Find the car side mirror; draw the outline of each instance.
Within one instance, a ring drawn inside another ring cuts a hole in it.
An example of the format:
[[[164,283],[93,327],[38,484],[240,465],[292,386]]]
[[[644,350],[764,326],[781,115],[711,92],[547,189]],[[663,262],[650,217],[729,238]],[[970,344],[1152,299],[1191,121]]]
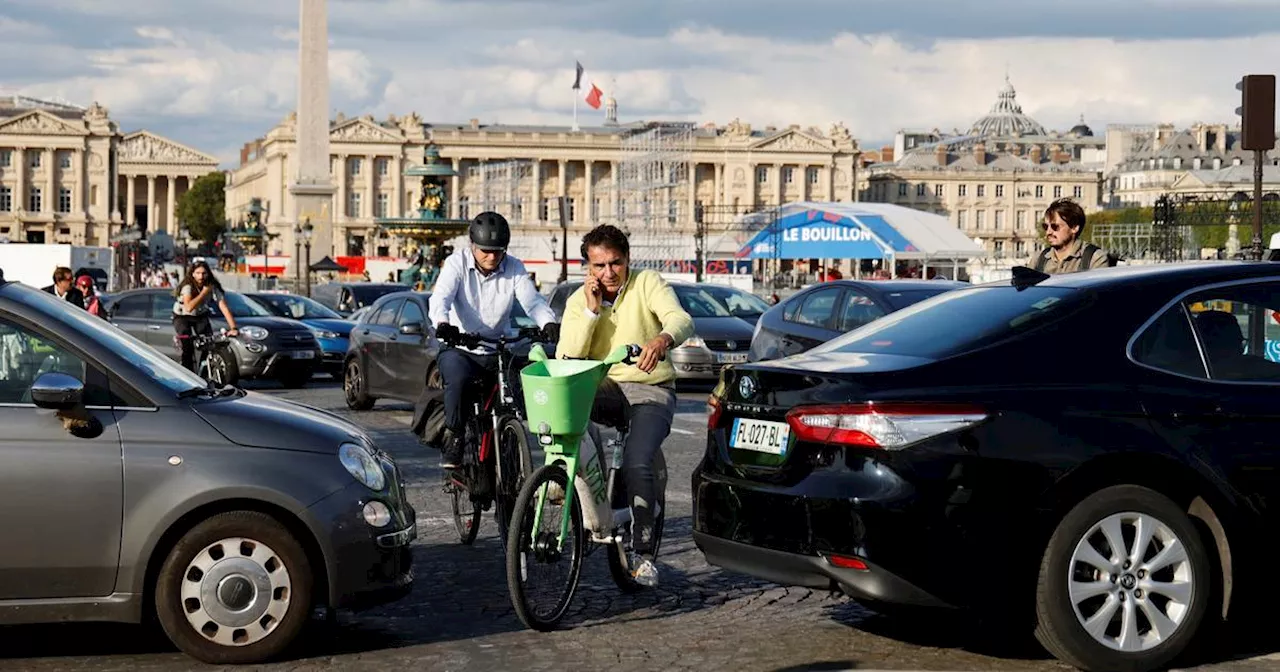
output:
[[[55,372],[49,372],[41,375],[35,380],[31,388],[31,400],[37,407],[49,409],[64,410],[76,408],[82,404],[84,388],[83,383],[71,375]]]
[[[410,335],[422,335],[424,331],[422,323],[410,323],[399,326],[399,331],[401,334]]]

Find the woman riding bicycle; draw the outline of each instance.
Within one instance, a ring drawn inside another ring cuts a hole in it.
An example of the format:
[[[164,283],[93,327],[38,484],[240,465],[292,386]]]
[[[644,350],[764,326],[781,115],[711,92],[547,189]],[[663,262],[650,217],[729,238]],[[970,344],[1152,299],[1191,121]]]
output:
[[[193,337],[213,334],[210,320],[214,303],[219,307],[229,326],[228,336],[234,336],[238,333],[234,317],[225,300],[225,292],[207,263],[202,260],[194,263],[188,268],[186,276],[179,285],[173,309],[173,324],[180,343],[182,366],[194,372],[196,364]]]
[[[562,357],[603,360],[617,345],[644,344],[635,366],[614,366],[609,374],[630,404],[630,429],[623,450],[623,476],[632,514],[632,576],[640,585],[657,586],[658,574],[652,551],[654,516],[652,503],[657,501],[652,463],[670,432],[676,405],[674,388],[675,370],[665,355],[694,334],[694,322],[680,304],[671,286],[653,269],[629,273],[629,241],[625,233],[613,226],[602,224],[585,235],[580,249],[589,266],[584,284],[567,301],[556,355]]]

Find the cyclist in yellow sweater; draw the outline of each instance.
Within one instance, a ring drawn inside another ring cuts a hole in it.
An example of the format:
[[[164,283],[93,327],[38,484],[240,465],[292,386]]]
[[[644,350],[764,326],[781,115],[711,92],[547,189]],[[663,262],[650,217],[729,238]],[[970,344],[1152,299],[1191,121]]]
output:
[[[629,242],[625,234],[615,226],[601,225],[584,235],[581,251],[589,269],[583,286],[570,296],[564,309],[557,356],[603,360],[616,345],[641,344],[643,349],[635,366],[615,365],[608,376],[616,382],[630,405],[630,428],[623,451],[623,476],[632,511],[632,569],[637,584],[657,586],[658,574],[652,551],[654,524],[655,480],[651,464],[670,432],[676,405],[674,388],[675,370],[665,355],[693,335],[694,322],[680,304],[674,292],[660,274],[651,270],[629,272]]]

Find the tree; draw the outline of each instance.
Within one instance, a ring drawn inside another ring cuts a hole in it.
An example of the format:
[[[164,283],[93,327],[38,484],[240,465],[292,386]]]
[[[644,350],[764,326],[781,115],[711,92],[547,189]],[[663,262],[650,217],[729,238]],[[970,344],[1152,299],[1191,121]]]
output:
[[[197,179],[189,190],[179,199],[176,212],[177,217],[186,227],[191,237],[212,244],[226,229],[225,206],[225,175],[221,172],[213,172]]]

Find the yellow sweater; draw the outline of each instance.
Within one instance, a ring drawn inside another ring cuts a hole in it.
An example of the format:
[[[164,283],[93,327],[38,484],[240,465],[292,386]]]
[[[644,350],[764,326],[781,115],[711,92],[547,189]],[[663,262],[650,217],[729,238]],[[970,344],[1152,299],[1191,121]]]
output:
[[[643,346],[661,333],[671,335],[674,349],[695,333],[693,320],[680,304],[673,289],[656,271],[643,270],[629,273],[627,281],[611,307],[602,304],[598,314],[592,318],[586,306],[585,285],[573,293],[567,301],[562,318],[561,333],[556,352],[558,357],[585,358],[601,360],[618,345],[633,344]],[[614,381],[659,384],[675,379],[676,373],[669,356],[647,375],[634,365],[614,365],[609,374]]]

